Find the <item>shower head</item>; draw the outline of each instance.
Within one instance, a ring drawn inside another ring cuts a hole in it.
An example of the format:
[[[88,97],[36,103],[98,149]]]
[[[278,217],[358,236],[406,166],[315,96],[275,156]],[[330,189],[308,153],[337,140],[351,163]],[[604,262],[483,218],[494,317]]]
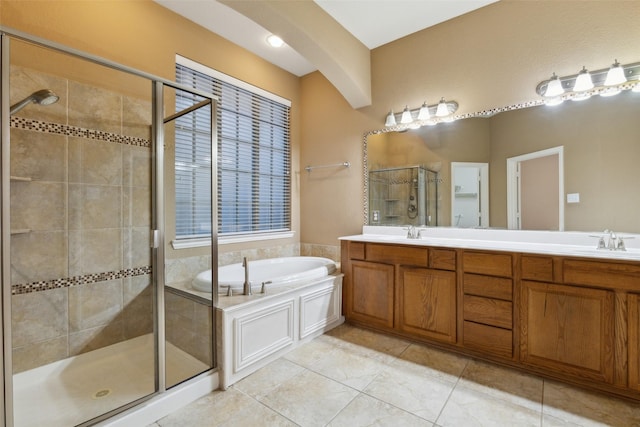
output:
[[[35,92],[26,98],[10,107],[10,116],[16,113],[31,103],[36,103],[40,105],[50,105],[58,101],[59,97],[55,93],[48,89],[43,89]]]

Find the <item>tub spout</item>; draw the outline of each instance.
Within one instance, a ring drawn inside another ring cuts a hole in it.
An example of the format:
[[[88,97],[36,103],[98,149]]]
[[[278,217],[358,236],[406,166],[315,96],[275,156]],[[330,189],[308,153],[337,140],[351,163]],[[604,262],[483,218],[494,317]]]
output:
[[[251,282],[250,284],[249,277],[249,269],[248,262],[246,256],[245,258],[244,256],[242,265],[244,269],[244,273],[243,294],[246,295],[252,295]]]

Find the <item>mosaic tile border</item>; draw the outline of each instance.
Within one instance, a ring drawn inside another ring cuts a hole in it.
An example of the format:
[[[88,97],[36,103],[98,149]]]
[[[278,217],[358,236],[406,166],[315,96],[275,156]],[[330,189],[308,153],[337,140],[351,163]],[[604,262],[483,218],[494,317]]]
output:
[[[46,122],[18,117],[11,117],[10,126],[13,128],[48,133],[97,140],[114,143],[118,143],[127,145],[143,147],[151,147],[150,141],[142,138],[128,136],[107,132],[60,124]]]
[[[43,291],[63,288],[106,281],[151,274],[152,270],[152,266],[137,267],[116,271],[91,274],[66,278],[55,279],[46,281],[41,281],[24,284],[20,284],[12,285],[12,295],[24,294]]]

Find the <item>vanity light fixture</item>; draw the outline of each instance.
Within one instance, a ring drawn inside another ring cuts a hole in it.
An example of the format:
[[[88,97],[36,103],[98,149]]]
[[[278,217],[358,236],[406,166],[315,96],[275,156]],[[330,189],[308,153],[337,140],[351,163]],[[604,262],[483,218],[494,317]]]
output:
[[[551,78],[538,84],[535,91],[543,97],[546,105],[557,105],[568,99],[577,101],[587,99],[593,95],[612,96],[617,94],[624,90],[632,89],[640,92],[640,63],[621,65],[616,59],[611,67],[590,72],[584,66],[578,74],[559,78],[554,72]]]
[[[413,118],[411,112],[408,108],[408,106],[405,106],[405,108],[403,111],[400,122],[402,124],[409,124],[413,122]]]
[[[444,99],[442,97],[438,104],[436,111],[436,116],[439,117],[444,117],[449,115],[449,109],[447,104]]]
[[[624,70],[620,64],[616,59],[607,73],[606,78],[604,84],[608,88],[606,90],[600,93],[600,95],[605,97],[617,95],[621,92],[621,89],[617,86],[626,82],[627,80]]]
[[[396,126],[397,123],[396,122],[395,116],[392,110],[390,110],[390,111],[386,118],[385,125],[387,127]]]
[[[559,78],[554,72],[551,78],[548,83],[545,91],[543,96],[548,97],[556,97],[563,94],[565,91]]]
[[[592,80],[591,75],[584,65],[583,68],[579,73],[575,81],[573,89],[574,92],[582,92],[595,88]]]
[[[417,120],[419,121],[423,121],[427,120],[431,117],[427,103],[426,104],[426,100],[421,107],[418,113]]]
[[[606,86],[612,86],[621,84],[627,81],[624,70],[620,64],[616,59],[612,65],[607,73],[606,78],[604,84]]]
[[[426,101],[418,108],[411,110],[406,106],[401,114],[395,114],[391,109],[385,119],[385,127],[401,126],[405,128],[409,128],[414,129],[424,125],[436,124],[440,122],[451,121],[455,118],[452,115],[458,110],[458,103],[454,101],[446,101],[442,97],[438,104],[432,105],[428,105]]]

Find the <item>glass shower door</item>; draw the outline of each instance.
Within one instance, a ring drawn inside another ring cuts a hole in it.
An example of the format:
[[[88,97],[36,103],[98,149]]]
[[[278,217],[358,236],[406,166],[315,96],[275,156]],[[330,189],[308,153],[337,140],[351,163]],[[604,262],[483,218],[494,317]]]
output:
[[[15,426],[66,426],[82,424],[156,392],[156,373],[152,252],[149,244],[152,216],[152,137],[152,92],[149,80],[21,41],[11,40],[9,77],[11,111],[10,118],[10,171],[2,171],[10,193],[10,274],[10,295],[13,392],[11,409]]]
[[[215,126],[216,109],[211,99],[188,91],[165,86],[163,95],[165,110],[176,113],[165,114],[163,133],[165,162],[164,160],[165,232],[166,236],[165,253],[164,319],[165,331],[164,347],[166,388],[169,388],[210,369],[215,365],[214,339],[214,306],[217,301],[216,282],[217,270],[211,267],[217,264],[216,213],[217,202],[213,197],[215,185],[217,152]],[[191,284],[197,274],[211,270],[208,292],[195,289]],[[185,228],[185,223],[189,223],[189,229],[199,233],[186,236],[179,231]]]

